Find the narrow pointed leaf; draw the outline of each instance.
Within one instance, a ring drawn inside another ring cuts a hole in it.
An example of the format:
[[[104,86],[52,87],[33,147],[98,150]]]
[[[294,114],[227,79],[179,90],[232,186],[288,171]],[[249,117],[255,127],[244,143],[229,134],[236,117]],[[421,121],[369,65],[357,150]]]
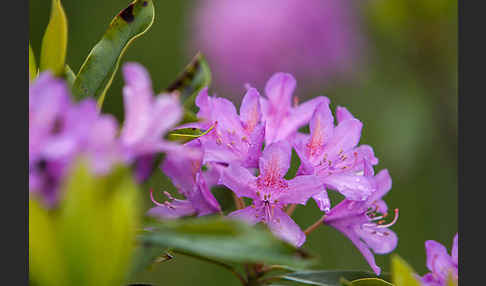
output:
[[[35,56],[29,42],[29,82],[31,82],[37,75],[37,67],[36,63]]]
[[[95,97],[98,101],[98,105],[102,106],[106,92],[110,86],[117,70],[122,56],[132,41],[145,33],[151,26],[154,20],[154,8],[152,0],[134,0],[128,7],[123,10],[114,18],[100,41],[94,46],[81,67],[76,77],[73,87],[73,93],[77,99],[88,97]]]
[[[255,262],[280,264],[301,267],[309,264],[309,261],[298,258],[295,253],[295,248],[288,244],[275,238],[268,230],[258,227],[250,226],[242,222],[218,217],[198,217],[200,218],[170,221],[148,225],[151,229],[140,236],[141,241],[173,249],[177,260],[177,251],[189,254],[220,260],[239,263],[248,263]]]
[[[200,129],[194,128],[188,128],[178,129],[169,133],[168,135],[168,139],[170,140],[177,141],[184,143],[198,138],[210,132],[214,127],[214,125],[205,131],[201,131]]]
[[[392,279],[393,285],[398,286],[420,286],[421,283],[418,281],[414,274],[414,270],[399,256],[395,254],[391,259],[391,267]]]
[[[57,75],[61,75],[64,71],[64,65],[66,54],[68,35],[67,19],[60,0],[52,0],[50,19],[43,38],[42,43],[40,61],[40,72],[48,69]]]
[[[189,110],[193,110],[195,98],[200,90],[205,87],[210,85],[211,81],[211,74],[209,66],[204,57],[199,51],[185,68],[183,71],[172,84],[170,84],[166,91],[167,92],[179,91],[181,95],[181,99],[184,103],[184,107]]]

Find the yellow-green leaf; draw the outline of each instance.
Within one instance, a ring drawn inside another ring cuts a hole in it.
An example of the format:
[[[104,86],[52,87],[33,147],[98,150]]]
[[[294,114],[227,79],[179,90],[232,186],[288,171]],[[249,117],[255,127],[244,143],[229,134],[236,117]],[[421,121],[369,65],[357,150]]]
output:
[[[40,69],[41,71],[49,69],[56,75],[61,75],[64,71],[64,65],[66,54],[68,35],[67,19],[60,0],[52,0],[50,19],[43,38],[40,59]]]
[[[399,256],[395,254],[391,259],[391,269],[392,279],[393,285],[398,286],[420,286],[420,283],[415,276],[415,272],[410,265]]]
[[[30,42],[29,45],[29,82],[33,80],[37,75],[37,67],[36,63],[35,56],[31,47]]]
[[[73,87],[73,94],[78,99],[89,97],[94,97],[98,100],[98,104],[101,108],[106,93],[111,84],[119,65],[120,60],[128,46],[137,38],[144,34],[151,26],[154,20],[154,8],[152,0],[136,0],[114,17],[107,30],[100,41],[94,46],[81,67],[76,77]]]

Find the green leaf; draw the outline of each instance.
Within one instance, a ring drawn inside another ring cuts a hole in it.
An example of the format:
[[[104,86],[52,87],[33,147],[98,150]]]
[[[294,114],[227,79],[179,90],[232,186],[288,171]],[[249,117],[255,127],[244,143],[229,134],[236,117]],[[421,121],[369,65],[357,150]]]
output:
[[[213,124],[210,128],[203,132],[199,129],[195,128],[186,128],[178,129],[169,133],[168,134],[168,138],[169,140],[178,141],[185,143],[192,140],[200,137],[207,134],[208,133],[216,126],[214,125]]]
[[[399,256],[396,254],[391,257],[391,265],[392,281],[395,286],[420,286],[421,284],[416,278],[414,274],[414,270]]]
[[[176,91],[180,92],[181,99],[184,103],[185,109],[194,111],[194,105],[195,99],[197,95],[201,89],[210,85],[211,81],[211,74],[209,66],[201,52],[198,52],[191,61],[173,83],[169,85],[165,92],[172,92]]]
[[[64,75],[65,73],[65,78],[69,85],[72,87],[74,83],[76,77],[74,73],[70,67],[70,66],[66,64],[65,66],[65,70]]]
[[[64,72],[64,65],[66,54],[68,35],[67,19],[60,0],[52,0],[51,9],[51,13],[49,22],[43,37],[40,60],[40,70],[43,71],[49,69],[55,74],[59,76]]]
[[[37,75],[37,67],[36,63],[35,56],[31,47],[30,42],[29,45],[29,82],[31,82]]]
[[[354,280],[348,285],[353,286],[392,286],[394,285],[384,280],[377,278],[363,278],[361,279]]]
[[[295,248],[288,244],[275,238],[268,230],[260,227],[250,226],[242,222],[218,217],[201,217],[189,219],[164,222],[148,225],[154,229],[146,232],[140,236],[141,241],[150,243],[164,247],[168,247],[181,252],[209,258],[232,262],[249,263],[253,262],[258,263],[266,263],[281,264],[293,266],[303,266],[309,264],[309,262],[299,258],[295,255]]]
[[[41,286],[46,285],[91,285],[118,286],[123,284],[126,280],[135,247],[136,230],[139,225],[140,213],[138,193],[137,187],[128,168],[116,167],[112,173],[103,177],[95,176],[91,173],[85,161],[78,161],[59,192],[65,196],[61,199],[59,207],[49,211],[38,205],[36,201],[31,200],[29,207],[29,247],[30,277],[35,284]]]
[[[365,278],[380,278],[375,274],[370,272],[364,271],[340,270],[311,270],[307,271],[302,271],[286,274],[279,277],[284,280],[293,281],[301,283],[310,285],[333,286],[341,286],[341,279],[343,278],[349,281]]]
[[[89,96],[94,97],[98,100],[98,106],[102,106],[106,93],[111,84],[119,65],[121,58],[129,45],[137,38],[144,34],[151,26],[154,20],[154,8],[152,0],[134,0],[128,7],[123,10],[114,18],[100,41],[94,46],[81,67],[76,77],[73,87],[73,93],[78,100]]]

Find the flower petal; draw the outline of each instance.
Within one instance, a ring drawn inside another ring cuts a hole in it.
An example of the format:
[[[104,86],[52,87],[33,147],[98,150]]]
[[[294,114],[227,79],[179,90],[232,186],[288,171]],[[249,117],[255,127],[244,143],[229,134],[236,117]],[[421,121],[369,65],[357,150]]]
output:
[[[344,107],[338,106],[336,109],[336,115],[338,123],[340,123],[344,121],[345,120],[351,119],[355,119],[355,117]]]
[[[388,193],[392,186],[392,182],[391,178],[387,169],[383,169],[385,170],[382,170],[376,175],[372,178],[375,189],[375,190],[368,200],[371,202],[378,201],[387,193]]]
[[[327,143],[332,136],[334,127],[334,119],[331,111],[329,107],[329,102],[327,101],[319,104],[316,108],[312,117],[310,121],[310,129],[311,135],[309,144],[311,149],[311,154],[320,155],[325,143]]]
[[[242,101],[240,109],[240,120],[243,122],[245,130],[251,132],[261,120],[260,98],[260,94],[258,92],[255,88],[251,88],[247,90],[247,91]]]
[[[314,112],[316,107],[321,103],[330,101],[326,97],[320,96],[305,102],[297,107],[292,109],[289,115],[282,120],[279,124],[272,127],[276,128],[276,134],[271,142],[275,142],[277,141],[286,139],[294,133],[301,127],[307,124],[310,120]]]
[[[142,138],[146,134],[149,127],[151,114],[152,89],[149,75],[143,66],[137,63],[128,63],[123,66],[123,75],[126,83],[123,89],[123,96],[125,115],[125,120],[121,134],[121,140],[126,144],[132,144]]]
[[[296,81],[294,77],[290,74],[286,73],[275,73],[267,82],[265,88],[265,94],[270,101],[273,108],[275,108],[278,113],[284,113],[291,108],[291,97],[295,89],[296,85]]]
[[[280,141],[266,146],[264,150],[262,155],[259,160],[259,168],[262,176],[270,176],[273,178],[280,178],[284,177],[288,170],[290,166],[291,154],[291,146],[285,141]]]
[[[360,175],[348,174],[341,174],[343,173],[327,176],[323,176],[321,180],[324,184],[332,189],[336,190],[342,194],[347,198],[351,200],[355,200],[360,201],[367,199],[371,195],[374,190],[373,186],[369,178]]]
[[[237,210],[229,214],[228,213],[228,217],[233,218],[235,218],[246,222],[252,225],[256,224],[256,223],[260,222],[263,217],[263,215],[259,213],[256,209],[250,206],[239,210]]]
[[[338,156],[340,152],[346,152],[351,149],[355,147],[358,143],[360,139],[362,127],[362,123],[356,119],[352,119],[350,120],[346,120],[338,124],[338,125],[334,130],[333,136],[329,142],[326,149],[327,158],[332,161]]]
[[[364,257],[370,266],[377,275],[380,275],[381,271],[381,268],[377,266],[373,254],[370,250],[368,246],[362,241],[360,239],[358,235],[350,225],[341,223],[331,223],[330,225],[342,233],[351,240],[351,241],[358,249]]]
[[[195,188],[196,182],[196,173],[200,171],[201,165],[201,159],[202,153],[198,153],[201,155],[198,160],[191,160],[177,153],[171,153],[173,152],[167,154],[165,159],[161,167],[164,174],[168,176],[171,180],[174,185],[178,188],[181,193],[188,197],[189,193]]]
[[[433,240],[429,240],[425,242],[427,258],[426,264],[428,269],[437,275],[441,280],[446,281],[450,270],[454,269],[455,267],[451,257],[448,255],[447,250],[443,245]]]
[[[313,196],[313,198],[321,211],[328,212],[329,212],[331,207],[331,203],[326,190],[324,188],[324,190],[317,194]]]
[[[386,228],[372,227],[365,227],[361,225],[355,225],[354,228],[355,231],[358,235],[375,253],[380,254],[385,254],[393,251],[396,247],[398,239],[397,235],[392,231]]]
[[[282,210],[278,207],[275,207],[272,219],[266,222],[269,228],[275,235],[284,240],[297,247],[299,247],[305,242],[306,238],[305,234],[295,222]]]
[[[221,183],[227,187],[235,193],[239,197],[256,198],[256,178],[245,168],[235,163],[229,165],[223,172],[221,176]]]
[[[451,253],[452,259],[455,264],[458,265],[458,234],[457,232],[455,236],[454,236],[452,248]]]
[[[318,180],[316,176],[312,175],[302,175],[300,176],[296,176],[294,179],[287,181],[288,185],[288,189],[284,192],[278,195],[278,200],[285,204],[301,204],[305,205],[308,199],[313,196],[323,191],[323,184]]]

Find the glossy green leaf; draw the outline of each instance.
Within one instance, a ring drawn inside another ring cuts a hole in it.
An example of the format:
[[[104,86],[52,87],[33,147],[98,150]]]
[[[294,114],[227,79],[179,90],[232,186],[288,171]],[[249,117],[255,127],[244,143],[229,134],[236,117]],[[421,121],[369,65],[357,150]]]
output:
[[[197,95],[201,89],[210,85],[211,81],[211,74],[209,66],[205,59],[203,55],[199,51],[195,56],[173,83],[169,85],[165,92],[172,92],[176,91],[180,92],[181,98],[184,104],[185,109],[194,111],[194,102]]]
[[[37,66],[34,54],[29,42],[29,82],[33,80],[37,75]]]
[[[280,276],[283,280],[293,281],[301,283],[310,285],[333,286],[341,286],[341,279],[343,278],[349,281],[353,281],[358,279],[369,278],[380,278],[375,274],[370,272],[364,271],[340,270],[311,270],[307,271],[301,271],[287,274]]]
[[[399,256],[395,254],[391,259],[391,263],[392,283],[396,286],[420,286],[420,283],[415,276],[415,273],[411,266],[406,262]]]
[[[295,248],[288,244],[275,238],[267,229],[260,227],[253,227],[239,221],[231,220],[219,217],[199,217],[199,218],[171,221],[167,221],[162,223],[148,225],[154,229],[146,232],[140,236],[141,241],[170,248],[185,253],[224,261],[244,263],[264,263],[281,264],[293,266],[304,266],[310,262],[297,257]]]
[[[137,187],[128,168],[117,167],[111,174],[101,177],[92,175],[84,161],[80,161],[70,173],[67,180],[63,185],[61,191],[64,195],[59,206],[51,211],[47,211],[32,200],[30,204],[29,223],[29,252],[31,280],[37,285],[41,286],[46,285],[90,285],[119,286],[126,282],[131,260],[134,253],[136,230],[139,226],[140,213]]]
[[[40,72],[48,69],[57,75],[61,75],[64,71],[64,66],[66,54],[68,37],[68,32],[67,19],[60,0],[52,0],[51,9],[51,13],[49,22],[43,37],[40,58]]]
[[[128,7],[124,9],[114,18],[100,41],[94,46],[77,74],[73,87],[73,93],[77,99],[88,97],[95,97],[98,101],[98,105],[101,106],[107,91],[111,84],[119,65],[121,58],[129,45],[137,38],[144,34],[151,26],[154,20],[154,8],[152,0],[134,0]]]
[[[381,279],[377,278],[364,278],[360,279],[354,280],[348,285],[353,286],[394,286],[391,283]]]

